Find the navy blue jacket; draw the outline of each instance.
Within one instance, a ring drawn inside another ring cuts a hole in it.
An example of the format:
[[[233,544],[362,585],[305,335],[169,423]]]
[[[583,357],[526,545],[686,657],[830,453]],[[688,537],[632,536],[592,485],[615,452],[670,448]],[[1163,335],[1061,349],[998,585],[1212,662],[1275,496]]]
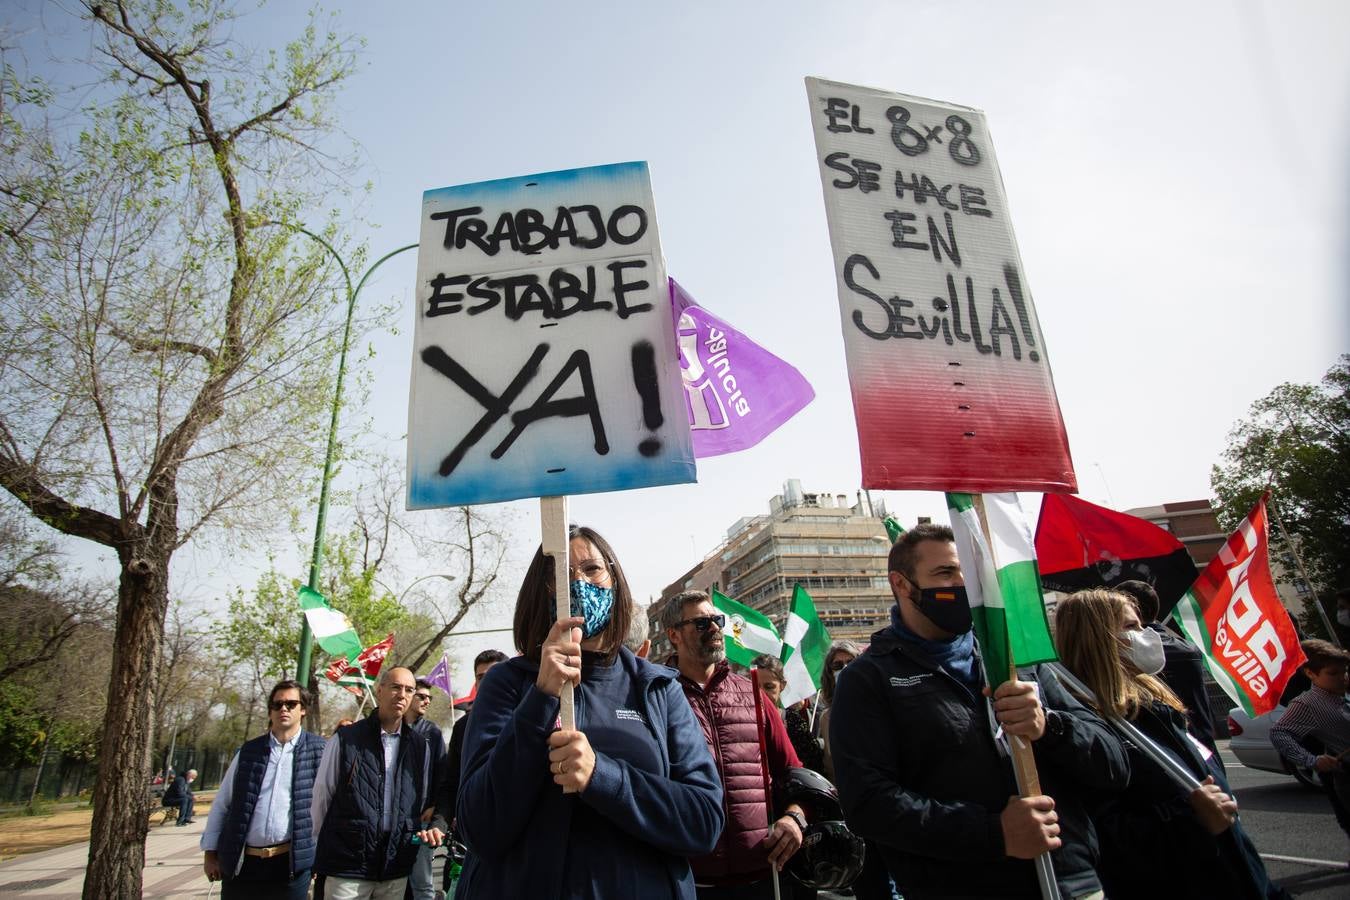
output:
[[[339,741],[338,784],[322,823],[314,865],[315,873],[355,879],[382,881],[406,876],[411,872],[418,850],[411,837],[423,828],[419,816],[431,803],[431,764],[427,741],[407,724],[402,724],[394,771],[392,828],[387,837],[381,834],[384,773],[384,756],[378,715],[372,714],[366,719],[339,729],[333,740]]]
[[[241,746],[235,768],[230,807],[217,844],[217,851],[222,870],[227,873],[236,873],[272,750],[270,733],[265,733]],[[313,866],[315,841],[311,825],[311,803],[315,778],[322,757],[325,741],[313,732],[301,731],[293,755],[293,768],[291,784],[291,876]]]
[[[830,742],[840,796],[849,829],[876,844],[906,900],[961,897],[1038,898],[1040,894],[1032,862],[1006,856],[999,816],[1016,789],[1011,763],[994,742],[989,702],[946,672],[917,645],[900,639],[890,626],[874,634],[868,650],[840,673],[830,714]],[[1049,672],[1039,667],[1018,672],[1020,681],[1040,681],[1042,704],[1054,723],[1033,745],[1043,792],[1055,799],[1064,845],[1052,853],[1056,877],[1066,899],[1101,889],[1095,871],[1097,840],[1084,803],[1087,794],[1123,791],[1130,774],[1125,748],[1105,722],[1071,696]]]
[[[550,775],[547,740],[559,715],[559,700],[536,689],[538,666],[520,656],[493,667],[481,684],[467,728],[457,806],[457,830],[470,850],[455,898],[527,897],[538,900],[574,895],[602,898],[618,898],[625,888],[610,877],[617,866],[627,867],[621,877],[642,878],[644,897],[693,898],[695,892],[688,857],[710,853],[724,825],[723,795],[715,764],[673,669],[651,663],[622,648],[605,680],[608,689],[635,697],[630,707],[603,711],[606,719],[624,725],[622,738],[607,732],[608,742],[627,741],[626,752],[614,755],[597,752],[594,771],[584,793],[565,796]],[[577,727],[583,732],[603,714],[588,707],[597,702],[591,674],[584,668],[576,706]],[[592,839],[575,840],[579,825]],[[651,765],[636,765],[624,756],[651,761]]]

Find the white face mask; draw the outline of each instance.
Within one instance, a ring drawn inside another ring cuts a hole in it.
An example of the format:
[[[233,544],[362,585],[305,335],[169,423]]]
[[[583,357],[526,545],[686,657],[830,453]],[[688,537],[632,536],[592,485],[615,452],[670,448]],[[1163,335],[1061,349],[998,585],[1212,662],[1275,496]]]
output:
[[[1148,628],[1125,631],[1122,636],[1128,645],[1123,651],[1123,655],[1143,674],[1154,675],[1161,671],[1164,666],[1165,658],[1161,637],[1158,633]]]
[[[1337,619],[1338,623],[1344,626],[1350,627],[1350,609],[1342,608],[1337,611]]]

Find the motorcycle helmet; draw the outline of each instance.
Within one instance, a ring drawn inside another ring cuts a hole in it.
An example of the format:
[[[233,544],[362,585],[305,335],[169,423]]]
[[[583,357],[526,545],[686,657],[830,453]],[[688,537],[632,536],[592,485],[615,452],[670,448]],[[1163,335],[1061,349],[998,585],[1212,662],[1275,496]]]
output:
[[[797,804],[803,809],[808,822],[831,820],[842,820],[843,816],[836,789],[829,781],[815,771],[804,768],[789,768],[785,777],[776,781],[774,786],[776,807],[780,812],[790,804]]]
[[[810,824],[804,833],[802,845],[786,864],[786,872],[806,888],[820,890],[840,890],[851,886],[863,868],[865,856],[865,846],[862,839],[848,830],[843,821],[827,820]]]

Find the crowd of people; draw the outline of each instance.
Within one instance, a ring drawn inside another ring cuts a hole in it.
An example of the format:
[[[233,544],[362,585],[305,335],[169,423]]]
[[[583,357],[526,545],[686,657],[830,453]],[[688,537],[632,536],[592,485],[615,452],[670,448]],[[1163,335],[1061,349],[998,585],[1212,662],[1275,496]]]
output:
[[[1158,596],[1143,582],[1079,592],[1058,603],[1054,626],[1060,664],[1025,667],[990,691],[950,528],[925,523],[902,535],[890,552],[891,621],[864,648],[841,640],[826,655],[817,697],[778,708],[786,678],[779,660],[761,656],[749,678],[726,660],[725,618],[702,591],[685,591],[658,609],[659,623],[675,652],[661,663],[646,659],[651,643],[611,544],[591,528],[572,526],[568,554],[570,619],[556,619],[554,558],[538,549],[519,589],[513,623],[516,656],[486,650],[474,660],[475,702],[446,737],[427,717],[431,685],[400,666],[381,673],[372,715],[338,729],[326,742],[301,727],[311,701],[301,684],[283,680],[269,695],[269,733],[245,743],[229,766],[201,840],[207,876],[223,882],[222,897],[305,897],[348,898],[437,898],[431,865],[434,848],[452,837],[464,860],[453,894],[458,898],[810,898],[821,888],[850,888],[860,900],[1040,897],[1049,878],[1063,898],[1186,896],[1281,898],[1244,830],[1218,754],[1193,648],[1158,624]],[[1350,784],[1340,757],[1350,746],[1350,713],[1345,700],[1348,655],[1330,643],[1308,642],[1310,690],[1293,702],[1273,736],[1281,752],[1324,773],[1337,818],[1350,835]],[[1028,744],[1040,776],[1037,790],[1019,795],[1010,746]],[[570,688],[576,725],[562,728],[562,697]]]

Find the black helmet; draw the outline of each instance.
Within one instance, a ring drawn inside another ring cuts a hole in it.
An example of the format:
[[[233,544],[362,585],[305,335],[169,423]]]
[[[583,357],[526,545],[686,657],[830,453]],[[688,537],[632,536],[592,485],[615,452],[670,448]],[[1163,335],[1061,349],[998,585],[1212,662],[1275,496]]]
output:
[[[789,768],[784,778],[777,780],[775,784],[776,804],[779,811],[794,803],[803,809],[808,822],[843,819],[843,815],[836,789],[829,781],[815,771],[804,768]]]
[[[848,830],[844,822],[831,820],[811,823],[804,833],[802,845],[786,864],[786,871],[806,888],[821,890],[838,890],[850,887],[859,875],[864,865],[865,847],[863,840]]]

